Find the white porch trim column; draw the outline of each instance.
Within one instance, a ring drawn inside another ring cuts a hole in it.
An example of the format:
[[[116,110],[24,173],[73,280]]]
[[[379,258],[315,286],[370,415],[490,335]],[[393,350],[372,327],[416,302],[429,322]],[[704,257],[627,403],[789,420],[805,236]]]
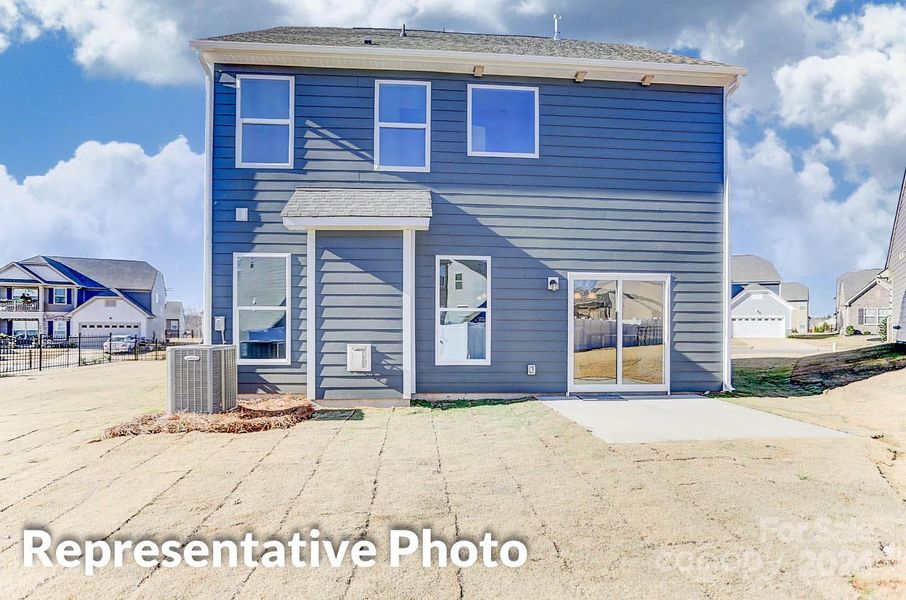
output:
[[[414,359],[415,353],[414,300],[415,266],[415,230],[406,228],[402,233],[402,248],[403,252],[402,263],[403,279],[402,302],[402,350],[403,372],[403,399],[410,400],[415,390],[415,370]]]
[[[316,230],[308,229],[306,233],[307,242],[306,249],[306,374],[306,395],[309,400],[317,400],[316,377],[317,362],[316,357],[316,237]]]

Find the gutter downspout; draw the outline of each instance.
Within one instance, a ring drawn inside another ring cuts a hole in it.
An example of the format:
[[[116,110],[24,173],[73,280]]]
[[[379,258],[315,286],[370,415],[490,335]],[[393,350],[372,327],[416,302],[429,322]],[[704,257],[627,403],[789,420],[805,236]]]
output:
[[[731,277],[731,249],[729,179],[729,172],[727,142],[728,138],[727,115],[728,100],[740,83],[738,75],[733,82],[724,88],[723,101],[723,231],[723,275],[724,279],[723,294],[723,306],[724,334],[722,358],[723,366],[723,391],[733,391],[732,380],[731,342],[732,330],[732,322],[730,314],[730,308],[732,284]]]
[[[213,64],[206,61],[203,52],[198,51],[197,56],[205,73],[205,158],[204,197],[203,272],[204,286],[203,299],[202,340],[204,344],[213,344],[212,327],[213,316],[212,311],[212,176],[213,94]]]

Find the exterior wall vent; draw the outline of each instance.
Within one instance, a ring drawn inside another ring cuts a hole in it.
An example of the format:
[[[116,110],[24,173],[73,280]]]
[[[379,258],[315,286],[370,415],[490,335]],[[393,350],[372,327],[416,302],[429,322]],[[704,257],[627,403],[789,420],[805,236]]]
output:
[[[171,346],[167,351],[168,395],[168,413],[183,412],[214,413],[235,409],[237,399],[237,350],[235,346],[217,345]]]
[[[371,344],[347,344],[347,372],[371,372],[371,361],[372,349]]]

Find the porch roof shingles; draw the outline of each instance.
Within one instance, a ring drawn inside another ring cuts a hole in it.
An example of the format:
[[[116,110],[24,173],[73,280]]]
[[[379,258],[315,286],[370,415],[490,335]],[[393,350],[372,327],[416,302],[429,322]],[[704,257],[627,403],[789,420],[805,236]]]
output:
[[[408,189],[393,189],[333,188],[329,189],[297,188],[282,212],[282,218],[427,218],[432,217],[431,194],[430,190]]]

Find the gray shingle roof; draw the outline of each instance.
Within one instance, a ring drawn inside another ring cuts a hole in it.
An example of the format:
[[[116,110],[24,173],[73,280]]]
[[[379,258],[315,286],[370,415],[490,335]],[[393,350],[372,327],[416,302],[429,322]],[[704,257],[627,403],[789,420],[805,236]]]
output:
[[[51,264],[46,259],[60,264],[106,287],[113,289],[140,290],[152,290],[159,271],[145,261],[51,256],[35,256],[20,262],[24,264]],[[74,282],[84,285],[90,285],[76,277]],[[69,276],[69,272],[63,274]]]
[[[780,289],[782,298],[787,301],[792,302],[801,302],[808,301],[809,297],[809,291],[808,287],[801,283],[797,282],[783,282]]]
[[[168,300],[165,305],[165,314],[167,319],[181,319],[185,316],[183,304],[181,301],[170,301]]]
[[[690,57],[628,44],[569,39],[555,40],[551,37],[433,31],[429,30],[407,30],[407,37],[400,37],[400,29],[370,28],[297,27],[276,27],[268,29],[217,36],[205,39],[212,41],[306,45],[369,48],[365,40],[370,40],[370,46],[384,48],[553,57],[584,59],[633,61],[668,64],[728,66],[722,63]]]
[[[772,263],[766,259],[753,255],[733,255],[731,261],[731,274],[732,282],[737,283],[762,282],[780,282],[781,278],[778,272]]]
[[[837,283],[838,302],[848,303],[852,298],[856,294],[866,287],[869,283],[873,281],[881,271],[881,269],[876,268],[847,272],[838,278]]]
[[[432,214],[430,191],[417,189],[369,188],[297,188],[282,212],[282,217],[387,217],[430,218]]]

